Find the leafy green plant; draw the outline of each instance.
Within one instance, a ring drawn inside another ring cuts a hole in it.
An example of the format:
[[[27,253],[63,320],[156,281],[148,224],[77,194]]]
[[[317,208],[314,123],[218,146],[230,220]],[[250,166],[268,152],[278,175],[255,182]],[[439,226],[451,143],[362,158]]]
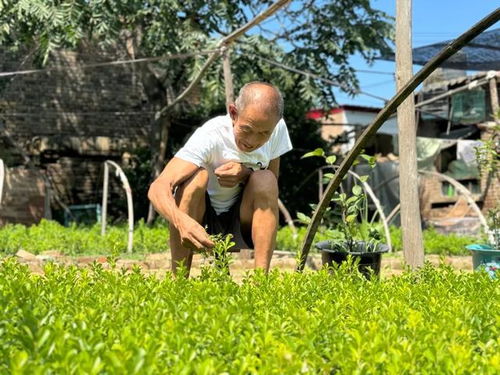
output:
[[[500,205],[497,205],[495,208],[488,210],[488,214],[487,217],[489,224],[490,231],[489,236],[489,240],[492,246],[496,249],[500,249]]]
[[[426,254],[451,255],[468,255],[470,254],[466,247],[469,244],[481,241],[480,238],[469,236],[464,236],[453,234],[444,234],[437,232],[435,228],[431,227],[423,230],[424,249]],[[392,245],[394,251],[402,251],[402,236],[401,227],[390,227]]]
[[[334,216],[336,212],[336,220],[334,220],[335,229],[343,235],[343,240],[333,242],[332,245],[335,250],[347,252],[359,251],[359,246],[356,246],[361,240],[364,245],[363,249],[368,252],[375,251],[377,247],[382,241],[382,237],[379,231],[374,228],[368,217],[368,206],[366,194],[361,186],[355,181],[350,196],[343,192],[336,192],[332,199],[336,204],[334,212]],[[322,148],[318,148],[305,154],[301,158],[316,157],[321,157],[325,159],[326,164],[333,167],[336,160],[336,155],[327,155]],[[362,154],[359,158],[365,159],[373,168],[375,164],[375,159],[368,155]],[[331,173],[326,173],[324,177],[326,183],[335,175]],[[366,182],[367,176],[360,177],[362,182]]]
[[[232,261],[232,258],[229,251],[235,244],[232,240],[232,234],[225,235],[220,234],[210,235],[210,238],[215,244],[212,249],[207,249],[202,253],[205,259],[210,259],[210,267],[203,266],[201,269],[201,278],[206,279],[212,277],[226,279],[229,275],[229,267]]]
[[[475,147],[476,159],[479,167],[480,173],[492,174],[494,176],[498,175],[499,170],[500,166],[500,157],[499,153],[500,143],[500,125],[496,124],[492,129],[491,128],[493,135],[490,139],[484,140],[482,145],[478,147]]]
[[[89,226],[78,226],[74,224],[66,228],[55,221],[43,220],[39,224],[28,227],[20,224],[8,224],[0,229],[0,254],[14,254],[21,249],[37,254],[49,250],[57,250],[66,255],[125,253],[127,246],[127,232],[128,228],[126,224],[120,225],[108,226],[105,236],[101,236],[101,229],[100,224]],[[165,222],[159,220],[150,228],[142,220],[135,224],[133,250],[135,254],[140,254],[165,251],[168,247],[168,238],[169,232]]]
[[[293,273],[272,271],[267,275],[257,272],[248,275],[239,283],[215,277],[185,279],[172,277],[169,272],[162,278],[133,271],[106,270],[99,264],[83,269],[47,264],[42,275],[35,275],[11,258],[0,263],[0,374],[50,374],[73,373],[96,374],[350,374],[360,373],[373,374],[497,374],[500,370],[500,336],[498,314],[500,307],[500,281],[491,279],[484,273],[457,273],[445,266],[436,269],[428,265],[417,271],[368,282],[346,264],[332,271]]]
[[[500,182],[500,177],[499,173],[500,169],[500,156],[499,152],[500,148],[500,125],[498,124],[500,117],[500,110],[494,117],[497,123],[491,130],[493,135],[490,139],[484,140],[482,146],[475,148],[476,154],[476,159],[481,174],[486,174],[497,182]],[[488,228],[489,226],[488,240],[493,248],[500,249],[500,204],[497,204],[496,206],[488,210],[487,214]]]

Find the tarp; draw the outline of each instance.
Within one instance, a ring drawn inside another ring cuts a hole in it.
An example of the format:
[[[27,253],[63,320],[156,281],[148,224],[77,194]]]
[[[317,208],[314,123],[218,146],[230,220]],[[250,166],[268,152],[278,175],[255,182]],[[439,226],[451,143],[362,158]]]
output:
[[[480,34],[454,55],[440,65],[441,67],[465,70],[500,70],[500,28],[495,30],[487,31]],[[453,41],[449,40],[413,49],[413,64],[424,65],[445,47]],[[382,56],[381,59],[395,61],[395,55]]]

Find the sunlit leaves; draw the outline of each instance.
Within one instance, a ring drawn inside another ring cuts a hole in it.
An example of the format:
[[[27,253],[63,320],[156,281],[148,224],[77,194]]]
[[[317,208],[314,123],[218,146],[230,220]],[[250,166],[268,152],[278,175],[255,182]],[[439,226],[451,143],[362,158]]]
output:
[[[84,41],[105,47],[122,48],[128,38],[133,40],[135,57],[157,56],[181,52],[193,52],[206,49],[222,37],[237,29],[271,3],[251,0],[228,1],[130,0],[65,0],[61,1],[35,0],[1,0],[0,5],[0,45],[13,48],[33,46],[41,63],[47,63],[51,53],[60,48],[77,49]],[[232,59],[235,88],[250,80],[262,79],[272,81],[284,90],[293,87],[299,90],[300,99],[314,106],[334,103],[332,85],[307,74],[302,75],[274,67],[258,58],[263,57],[338,82],[344,91],[355,93],[358,86],[354,70],[349,66],[349,57],[358,52],[369,61],[388,50],[392,32],[391,19],[386,14],[372,8],[369,2],[363,0],[307,1],[296,0],[285,10],[280,10],[269,22],[280,26],[271,34],[264,28],[255,27],[232,46],[235,55]],[[200,64],[193,61],[158,63],[164,69],[161,83],[167,88],[171,84],[175,92],[186,85],[186,80],[193,77]],[[209,108],[224,102],[222,85],[218,85],[217,95],[208,95],[214,93],[214,85],[204,85],[222,74],[213,66],[201,82],[201,88],[208,90],[201,103]],[[124,48],[120,53],[126,55]]]
[[[86,269],[50,265],[43,276],[31,274],[26,268],[8,259],[0,265],[0,309],[6,318],[0,320],[0,373],[152,373],[242,373],[247,374],[278,373],[282,374],[315,373],[358,373],[361,369],[366,373],[498,373],[500,347],[498,314],[500,295],[498,282],[481,273],[457,273],[446,266],[436,269],[427,265],[418,271],[380,280],[367,281],[349,263],[329,272],[288,273],[273,271],[267,276],[260,272],[247,276],[239,284],[209,275],[205,278],[175,279],[169,275],[156,277],[134,272],[109,271],[97,266]]]
[[[301,158],[306,158],[315,156],[324,157],[325,153],[323,149],[319,148],[316,149],[303,155]]]

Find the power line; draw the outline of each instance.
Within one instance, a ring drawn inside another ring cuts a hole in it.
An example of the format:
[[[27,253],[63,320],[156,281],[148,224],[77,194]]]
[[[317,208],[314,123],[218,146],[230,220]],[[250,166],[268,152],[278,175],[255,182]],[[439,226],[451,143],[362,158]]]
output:
[[[364,89],[368,88],[381,86],[389,84],[393,84],[394,83],[394,79],[392,80],[386,80],[378,82],[373,83],[371,84],[365,85],[364,84],[362,88]]]
[[[118,65],[119,65],[148,62],[166,60],[183,59],[196,56],[208,55],[219,51],[219,49],[213,50],[206,50],[190,53],[174,54],[155,57],[149,57],[137,59],[124,60],[120,60],[98,63],[84,65],[60,67],[53,67],[49,68],[28,70],[5,72],[0,72],[0,77],[5,77],[9,76],[30,74],[39,73],[43,73],[53,71],[58,71],[73,70]]]
[[[128,112],[100,111],[64,111],[39,111],[37,112],[4,112],[0,113],[0,117],[10,117],[31,116],[35,116],[41,117],[52,114],[63,115],[106,115],[121,116],[144,115],[157,113],[154,111],[132,111]]]
[[[360,73],[378,74],[381,75],[389,75],[394,77],[395,75],[395,73],[382,71],[371,70],[355,69],[353,70]]]
[[[346,85],[339,82],[334,81],[330,79],[322,77],[317,74],[291,67],[283,64],[260,56],[255,56],[259,59],[270,64],[289,71],[309,77],[315,79],[319,80],[334,86],[339,87],[345,90],[350,89]],[[386,102],[388,101],[388,99],[357,89],[355,89],[354,92],[360,94],[367,96]]]

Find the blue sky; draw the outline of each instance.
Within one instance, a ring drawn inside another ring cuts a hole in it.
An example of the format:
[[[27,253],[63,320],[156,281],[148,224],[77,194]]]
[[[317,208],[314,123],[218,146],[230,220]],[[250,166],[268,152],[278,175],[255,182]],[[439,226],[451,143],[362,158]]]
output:
[[[441,41],[453,39],[461,34],[488,14],[496,9],[499,4],[497,0],[413,0],[413,47],[423,46]],[[373,94],[390,99],[395,93],[395,82],[390,75],[373,74],[358,72],[361,89]],[[335,89],[336,98],[339,104],[352,104],[376,107],[383,107],[383,101],[362,95],[351,97]],[[389,72],[395,72],[395,63],[387,61],[376,61],[372,66],[368,66],[358,55],[351,58],[352,67],[356,69]],[[371,0],[373,7],[384,11],[394,17],[396,0]],[[422,67],[414,65],[414,72],[418,71]],[[500,28],[499,22],[491,28]]]

